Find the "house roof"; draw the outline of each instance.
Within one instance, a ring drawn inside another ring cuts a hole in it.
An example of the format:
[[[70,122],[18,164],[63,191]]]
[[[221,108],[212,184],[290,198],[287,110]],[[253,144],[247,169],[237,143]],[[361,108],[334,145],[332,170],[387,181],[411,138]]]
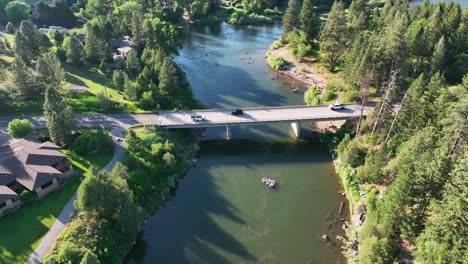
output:
[[[122,47],[117,49],[120,54],[124,56],[127,56],[128,53],[133,50],[133,48],[126,46],[128,47]]]
[[[79,40],[79,41],[83,42],[85,39],[85,34],[77,34],[73,36]]]
[[[18,196],[19,195],[6,186],[1,186],[0,184],[0,203],[2,203],[10,199]]]
[[[1,148],[0,157],[0,185],[7,185],[15,180],[27,188],[31,191],[55,178],[59,177],[62,173],[54,168],[53,165],[60,161],[66,159],[66,155],[58,151],[59,147],[51,142],[40,143],[29,139],[19,139],[10,143],[7,148],[3,147]]]

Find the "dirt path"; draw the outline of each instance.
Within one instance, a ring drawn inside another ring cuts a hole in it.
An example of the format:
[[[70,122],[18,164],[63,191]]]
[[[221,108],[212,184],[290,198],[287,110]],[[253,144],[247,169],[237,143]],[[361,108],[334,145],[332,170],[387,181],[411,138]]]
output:
[[[280,47],[282,48],[272,50],[270,51],[273,55],[280,56],[290,64],[285,70],[280,72],[304,83],[308,86],[312,86],[316,85],[323,91],[327,85],[327,81],[325,77],[322,73],[319,73],[317,68],[311,63],[307,61],[301,62],[297,61],[289,52],[286,47]]]
[[[26,262],[26,264],[37,264],[41,263],[42,259],[48,254],[57,238],[62,232],[65,229],[66,225],[75,211],[74,203],[77,198],[77,192],[70,199],[64,207],[61,212],[52,226],[32,253]],[[121,127],[114,127],[114,129],[110,132],[114,140],[114,151],[112,160],[102,169],[106,171],[110,171],[116,164],[116,163],[122,159],[125,153],[125,149],[123,144],[123,134],[125,129]]]

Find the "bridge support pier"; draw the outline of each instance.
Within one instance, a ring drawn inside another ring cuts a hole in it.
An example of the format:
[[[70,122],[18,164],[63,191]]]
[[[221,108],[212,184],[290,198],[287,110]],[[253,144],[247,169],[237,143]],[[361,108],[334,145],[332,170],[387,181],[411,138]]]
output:
[[[294,122],[290,124],[292,125],[291,126],[294,132],[296,137],[299,138],[300,136],[300,130],[301,130],[300,126],[300,122]]]
[[[231,138],[230,126],[227,125],[226,128],[226,140],[230,140]]]

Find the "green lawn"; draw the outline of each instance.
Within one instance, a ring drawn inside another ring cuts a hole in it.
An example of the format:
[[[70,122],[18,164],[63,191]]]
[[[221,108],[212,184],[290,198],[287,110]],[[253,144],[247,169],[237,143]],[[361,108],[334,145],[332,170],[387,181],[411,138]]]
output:
[[[63,64],[65,72],[65,81],[63,85],[63,94],[75,113],[80,114],[100,113],[104,112],[97,99],[97,95],[101,92],[106,92],[110,99],[117,103],[121,103],[126,106],[121,109],[112,109],[113,113],[123,112],[128,113],[143,113],[145,111],[138,107],[138,103],[128,101],[124,99],[122,93],[114,89],[111,78],[107,77],[98,70],[85,65],[80,67],[76,67],[65,64]],[[44,98],[42,96],[35,99],[22,102],[15,102],[11,101],[0,105],[0,116],[9,116],[13,115],[24,116],[34,115],[39,116],[43,114],[43,108]],[[88,92],[81,94],[65,92],[71,85],[85,86]],[[0,63],[7,64],[11,63],[13,57],[4,56],[0,56]]]
[[[72,163],[75,169],[76,173],[63,188],[51,193],[41,200],[34,201],[28,204],[24,205],[16,211],[0,219],[0,263],[24,263],[45,234],[55,221],[57,217],[66,203],[76,191],[80,183],[80,178],[87,175],[89,167],[92,165],[97,168],[102,168],[112,159],[112,154],[106,155],[99,155],[79,156],[64,150],[65,154],[69,155],[69,159]]]

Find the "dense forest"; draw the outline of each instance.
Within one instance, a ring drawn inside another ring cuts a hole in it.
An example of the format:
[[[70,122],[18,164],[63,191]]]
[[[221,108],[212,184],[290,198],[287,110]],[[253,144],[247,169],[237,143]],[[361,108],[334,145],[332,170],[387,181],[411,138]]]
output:
[[[452,2],[431,4],[427,1],[410,8],[407,1],[348,1],[308,0],[300,1],[248,0],[227,2],[198,0],[111,1],[91,0],[39,2],[32,6],[18,1],[0,0],[0,23],[5,24],[6,37],[0,37],[0,111],[24,115],[30,114],[46,116],[50,139],[61,146],[74,148],[97,138],[109,140],[109,136],[103,131],[91,136],[74,134],[76,113],[108,113],[153,111],[161,109],[188,109],[197,106],[184,74],[170,58],[181,46],[179,31],[183,23],[210,23],[226,21],[232,24],[269,23],[282,17],[285,31],[278,44],[291,47],[296,58],[313,56],[346,83],[351,98],[364,104],[372,100],[377,103],[375,114],[359,120],[354,129],[344,129],[337,134],[341,142],[335,147],[339,161],[335,164],[354,208],[365,208],[364,223],[347,226],[344,252],[350,263],[391,263],[415,260],[425,263],[468,263],[467,243],[468,195],[466,181],[468,158],[466,134],[468,119],[468,8]],[[95,171],[84,180],[78,192],[77,214],[49,257],[60,263],[119,263],[131,247],[147,216],[154,212],[189,166],[197,147],[191,136],[184,134],[155,134],[129,130],[126,140],[128,152],[123,162],[109,173]],[[67,93],[62,84],[91,83],[99,83],[89,93],[74,95]],[[129,52],[121,57],[116,56],[115,42],[129,41]],[[318,102],[319,90],[314,89],[309,100]],[[283,63],[280,58],[269,58],[279,65]]]
[[[355,129],[348,132],[336,149],[339,160],[336,165],[343,179],[348,198],[358,208],[365,212],[365,219],[362,225],[348,225],[344,252],[350,263],[392,263],[416,260],[422,263],[466,263],[468,259],[467,239],[468,197],[466,178],[468,155],[466,134],[468,122],[468,8],[461,9],[460,5],[452,2],[432,4],[427,1],[410,8],[407,1],[386,1],[384,5],[372,5],[362,0],[354,0],[348,8],[343,2],[335,2],[324,24],[320,25],[314,17],[319,16],[313,0],[291,0],[284,17],[285,31],[280,44],[288,44],[299,57],[315,55],[333,72],[342,77],[349,89],[354,90],[359,101],[366,104],[371,96],[377,103],[375,112],[365,120],[360,120]],[[311,14],[304,18],[303,13]]]

